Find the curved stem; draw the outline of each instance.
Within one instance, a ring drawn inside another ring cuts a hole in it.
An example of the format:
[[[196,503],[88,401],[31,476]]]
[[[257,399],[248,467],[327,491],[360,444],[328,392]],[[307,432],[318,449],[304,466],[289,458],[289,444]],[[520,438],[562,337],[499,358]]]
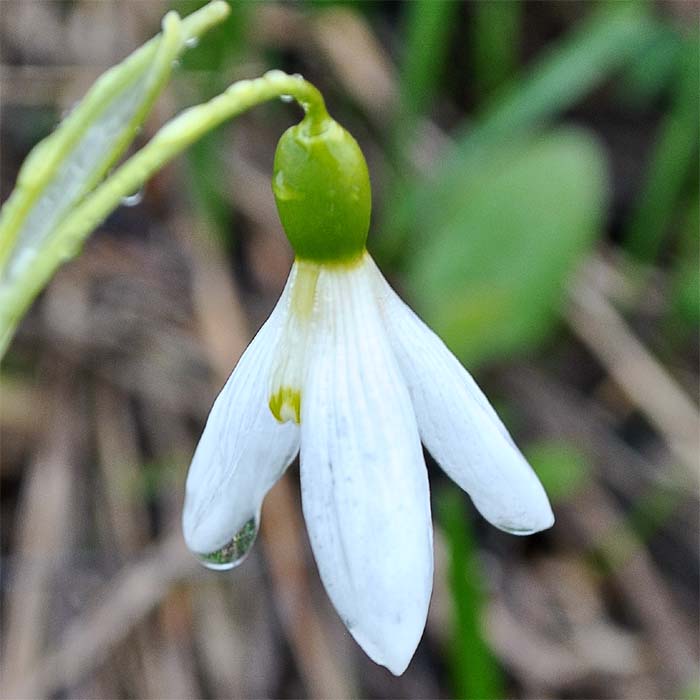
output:
[[[116,170],[63,219],[31,267],[0,299],[0,357],[2,357],[13,335],[17,324],[31,303],[60,265],[77,254],[86,238],[127,196],[140,189],[151,176],[198,139],[225,121],[261,103],[286,95],[293,96],[305,111],[302,127],[310,137],[322,133],[332,121],[327,112],[322,95],[313,85],[302,78],[274,70],[257,79],[239,81],[208,102],[189,108],[166,124],[145,146]]]

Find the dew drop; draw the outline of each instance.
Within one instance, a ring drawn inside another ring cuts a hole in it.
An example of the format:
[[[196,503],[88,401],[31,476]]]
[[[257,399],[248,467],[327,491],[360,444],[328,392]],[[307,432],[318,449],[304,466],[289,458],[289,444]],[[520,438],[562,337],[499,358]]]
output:
[[[198,45],[199,41],[199,39],[196,35],[191,37],[187,38],[184,43],[186,48],[194,48]]]
[[[286,182],[282,171],[279,171],[273,179],[272,186],[275,197],[280,200],[285,201],[300,199],[303,199],[304,194],[288,186],[287,182]]]
[[[144,194],[142,189],[140,189],[135,192],[122,198],[122,205],[129,207],[137,206],[143,199]]]
[[[280,100],[286,103],[291,103],[294,99],[295,98],[291,95],[287,94],[284,94],[280,95]]]
[[[258,516],[247,521],[239,531],[235,533],[230,541],[218,550],[208,554],[197,554],[198,558],[201,564],[207,568],[219,571],[230,570],[241,564],[249,553],[256,538],[259,525]]]
[[[498,528],[510,534],[522,536],[527,535],[531,535],[537,532],[537,529],[527,528],[522,528],[499,525]]]

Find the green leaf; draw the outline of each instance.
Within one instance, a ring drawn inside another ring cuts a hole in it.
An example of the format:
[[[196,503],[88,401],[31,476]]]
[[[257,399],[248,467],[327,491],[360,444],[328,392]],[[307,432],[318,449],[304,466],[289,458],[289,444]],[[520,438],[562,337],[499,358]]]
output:
[[[318,90],[299,76],[291,76],[279,71],[270,71],[260,78],[240,81],[232,85],[223,93],[205,103],[190,107],[171,120],[140,150],[126,161],[71,209],[58,223],[52,235],[46,240],[31,266],[26,267],[24,274],[4,287],[0,286],[0,357],[4,353],[12,337],[17,324],[29,305],[62,263],[78,254],[87,236],[131,193],[142,187],[145,181],[172,159],[223,122],[263,102],[288,94],[293,96],[306,110],[306,118],[311,120],[327,118],[324,102]]]
[[[662,123],[645,183],[639,195],[628,227],[626,243],[628,250],[647,263],[654,261],[678,207],[678,202],[689,179],[693,177],[697,189],[697,148],[700,130],[700,44],[696,38],[687,42],[680,62],[673,107]]]
[[[483,617],[485,605],[485,590],[471,526],[466,514],[466,496],[459,489],[452,487],[441,492],[437,501],[437,512],[440,524],[446,539],[449,559],[448,573],[452,607],[450,641],[447,650],[447,659],[454,697],[492,699],[503,697],[504,680],[500,669],[483,635]]]
[[[668,328],[669,336],[671,331],[678,331],[679,324],[695,332],[700,325],[700,238],[697,234],[700,229],[700,202],[697,196],[688,208],[681,234],[681,241],[671,276],[671,308],[672,312],[668,320],[674,328]]]
[[[605,202],[606,170],[604,157],[596,141],[582,131],[563,130],[516,147],[493,149],[484,159],[479,170],[464,171],[455,190],[460,196],[441,202],[441,211],[435,211],[428,238],[414,252],[407,275],[413,299],[424,317],[459,356],[472,364],[532,347],[547,334],[563,300],[567,276],[593,244],[601,222]]]
[[[637,59],[658,36],[659,24],[653,20],[645,3],[620,2],[596,10],[569,35],[538,59],[529,71],[496,93],[472,127],[458,135],[455,144],[428,179],[415,180],[412,185],[403,184],[402,195],[390,201],[385,211],[380,256],[399,257],[409,248],[405,241],[432,229],[434,212],[440,210],[446,200],[454,200],[460,196],[461,175],[465,169],[480,168],[490,149],[496,146],[519,141],[528,133],[540,127],[574,104],[613,73]]]
[[[245,49],[245,39],[253,9],[250,3],[229,3],[230,10],[227,16],[207,33],[206,41],[201,42],[183,55],[181,66],[184,72],[203,73],[204,83],[200,83],[200,98],[204,99],[223,90],[230,82],[231,74],[237,64],[242,63],[242,53]],[[206,4],[206,0],[179,0],[173,3],[173,9],[183,16],[192,14]],[[193,75],[187,75],[188,82],[192,80]]]
[[[203,23],[203,14],[191,17],[184,25],[177,14],[171,12],[163,19],[163,32],[99,78],[84,98],[52,134],[34,148],[21,168],[16,187],[0,213],[0,293],[34,263],[37,255],[52,235],[61,219],[96,185],[133,139],[169,76],[175,59],[184,48],[191,37],[195,37],[225,13],[225,5],[214,3],[209,10],[210,17]]]
[[[621,2],[593,13],[576,31],[544,55],[526,75],[507,86],[487,105],[475,129],[471,129],[463,135],[453,157],[453,166],[458,169],[463,156],[476,150],[479,145],[492,143],[537,126],[575,103],[615,70],[641,54],[657,36],[658,27],[651,19],[645,6],[640,3]]]
[[[25,162],[19,174],[16,188],[3,208],[0,223],[0,283],[8,284],[30,265],[65,213],[91,188],[131,140],[138,126],[170,72],[172,61],[182,41],[180,22],[176,15],[170,15],[164,25],[163,38],[144,47],[101,77],[82,101],[62,123],[56,131],[35,147]]]
[[[683,51],[683,37],[678,28],[670,24],[660,24],[658,33],[645,52],[625,69],[618,94],[624,103],[633,109],[637,109],[647,107],[661,95],[668,92],[668,86],[673,83]]]
[[[400,78],[401,109],[403,117],[410,117],[420,113],[429,105],[434,94],[438,88],[451,34],[454,27],[455,14],[459,9],[459,4],[452,2],[434,2],[434,0],[416,0],[403,6],[406,13],[404,34],[405,38],[404,54]]]
[[[480,99],[487,97],[514,75],[518,64],[518,55],[521,26],[522,5],[520,0],[482,0],[471,5],[473,15],[472,28],[472,40],[474,68],[475,90]]]

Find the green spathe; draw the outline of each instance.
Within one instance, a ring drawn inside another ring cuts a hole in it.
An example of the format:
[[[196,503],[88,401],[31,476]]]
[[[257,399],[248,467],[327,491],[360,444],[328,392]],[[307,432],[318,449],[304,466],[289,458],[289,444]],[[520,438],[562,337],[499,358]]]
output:
[[[307,117],[299,124],[288,129],[278,143],[274,161],[273,190],[281,222],[298,258],[319,262],[339,262],[358,257],[364,251],[370,222],[371,194],[368,169],[363,155],[355,139],[336,122],[329,117],[319,127],[318,120],[312,121]]]

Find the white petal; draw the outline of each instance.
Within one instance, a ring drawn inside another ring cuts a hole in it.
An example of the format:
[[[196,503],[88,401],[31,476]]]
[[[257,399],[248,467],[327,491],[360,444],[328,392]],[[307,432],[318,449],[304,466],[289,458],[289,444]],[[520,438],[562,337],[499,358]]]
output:
[[[385,334],[374,299],[365,262],[351,270],[339,271],[323,270],[318,282],[318,317],[302,407],[301,477],[303,508],[312,546],[324,586],[351,634],[371,658],[397,675],[405,671],[423,632],[431,593],[433,571],[432,530],[428,482],[417,426],[407,390]]]
[[[374,265],[375,285],[391,344],[410,391],[423,443],[447,474],[470,495],[476,507],[486,519],[498,528],[514,534],[530,534],[552,526],[554,517],[547,497],[536,475],[518,449],[487,399],[469,374],[444,344],[395,293]]]
[[[278,349],[271,367],[270,380],[270,400],[269,404],[274,416],[281,422],[291,421],[300,422],[300,409],[302,390],[308,365],[309,347],[311,336],[317,280],[321,269],[319,264],[306,261],[295,260],[290,273],[286,291],[288,299],[287,310],[278,341]]]
[[[288,302],[286,289],[274,311],[246,350],[214,403],[188,473],[183,518],[184,535],[190,549],[201,554],[209,554],[224,546],[252,518],[257,517],[264,496],[279,478],[297,453],[299,444],[299,427],[292,423],[282,425],[275,420],[268,406],[270,367]]]

